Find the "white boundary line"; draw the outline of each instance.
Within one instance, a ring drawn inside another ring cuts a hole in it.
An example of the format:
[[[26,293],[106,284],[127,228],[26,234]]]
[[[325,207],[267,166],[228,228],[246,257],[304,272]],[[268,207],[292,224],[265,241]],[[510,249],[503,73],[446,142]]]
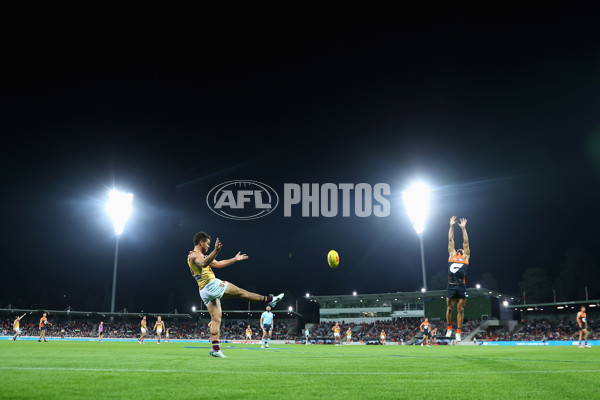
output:
[[[255,375],[380,375],[384,376],[419,375],[446,375],[448,372],[434,372],[430,371],[414,372],[405,371],[393,372],[387,372],[383,371],[379,372],[367,371],[363,372],[351,371],[347,372],[335,371],[328,372],[282,371],[241,371],[219,370],[185,370],[163,369],[144,369],[100,368],[40,367],[14,367],[0,366],[0,370],[11,371],[59,371],[70,372],[101,372],[134,373],[142,372],[147,373],[191,373],[214,374],[232,374]],[[577,373],[600,373],[600,368],[593,370],[528,370],[506,371],[489,371],[465,372],[464,375],[484,375],[507,374],[554,374]],[[453,375],[462,375],[454,372]]]

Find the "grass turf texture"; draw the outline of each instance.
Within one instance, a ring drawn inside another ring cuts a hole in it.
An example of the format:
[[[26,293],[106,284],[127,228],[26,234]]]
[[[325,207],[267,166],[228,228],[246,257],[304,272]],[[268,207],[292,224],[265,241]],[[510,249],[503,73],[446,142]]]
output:
[[[157,346],[154,340],[141,345],[136,342],[61,342],[55,339],[49,342],[1,340],[0,345],[0,399],[40,398],[48,399],[108,398],[113,399],[130,399],[150,396],[169,399],[212,398],[310,399],[321,398],[400,399],[404,398],[463,399],[587,399],[598,398],[598,377],[600,373],[600,348],[580,349],[576,347],[509,347],[441,346],[432,347],[404,346],[272,345],[270,349],[260,349],[260,345],[223,345],[222,349],[229,359],[219,359],[208,356],[209,344],[164,342]]]

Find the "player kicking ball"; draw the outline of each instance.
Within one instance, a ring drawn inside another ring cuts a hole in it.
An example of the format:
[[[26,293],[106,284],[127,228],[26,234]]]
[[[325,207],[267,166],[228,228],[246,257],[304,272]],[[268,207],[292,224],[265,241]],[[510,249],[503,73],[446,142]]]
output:
[[[232,283],[217,279],[212,269],[226,267],[240,261],[246,260],[248,256],[239,252],[232,258],[225,260],[217,261],[216,257],[221,250],[222,244],[217,237],[213,251],[208,253],[211,237],[206,232],[199,232],[193,237],[194,249],[188,253],[187,262],[191,273],[198,285],[200,296],[211,316],[210,333],[212,348],[209,354],[214,357],[227,358],[221,350],[219,345],[220,337],[220,328],[222,312],[220,298],[236,298],[245,300],[249,302],[264,302],[273,308],[284,296],[283,292],[276,296],[270,295],[266,296],[253,293],[238,287]]]

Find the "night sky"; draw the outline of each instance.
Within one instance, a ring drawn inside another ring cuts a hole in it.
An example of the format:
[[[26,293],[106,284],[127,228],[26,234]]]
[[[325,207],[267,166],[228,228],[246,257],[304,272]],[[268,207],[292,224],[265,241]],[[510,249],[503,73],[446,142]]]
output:
[[[471,286],[485,273],[492,273],[501,291],[516,294],[524,268],[541,266],[554,278],[566,248],[578,247],[594,255],[599,240],[597,207],[600,202],[600,36],[587,24],[556,12],[554,16],[504,15],[474,18],[471,14],[406,19],[393,25],[280,23],[276,26],[253,24],[166,30],[49,31],[19,37],[6,46],[0,92],[0,123],[2,134],[2,305],[30,308],[108,310],[116,239],[104,207],[110,187],[134,192],[134,212],[120,240],[116,309],[166,312],[175,308],[185,312],[201,301],[185,260],[194,234],[202,229],[225,243],[219,259],[233,257],[238,250],[249,255],[248,260],[215,272],[218,277],[258,293],[341,294],[419,290],[422,284],[419,242],[402,204],[400,193],[416,180],[424,180],[434,189],[424,239],[428,276],[446,271],[448,220],[453,215],[467,218],[472,257],[467,283]],[[282,198],[284,183],[389,183],[391,210],[389,218],[367,217],[302,218],[298,207],[291,218],[284,218],[282,205],[267,217],[249,221],[228,220],[212,213],[205,200],[212,187],[239,178],[270,184]],[[329,269],[325,258],[330,249],[338,250],[342,262],[337,270]],[[459,248],[462,240],[458,227],[455,236]]]

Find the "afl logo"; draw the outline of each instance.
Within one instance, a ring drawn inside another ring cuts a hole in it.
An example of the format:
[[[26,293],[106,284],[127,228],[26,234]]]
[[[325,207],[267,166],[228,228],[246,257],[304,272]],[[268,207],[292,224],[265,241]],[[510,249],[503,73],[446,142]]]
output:
[[[219,184],[211,189],[207,196],[206,201],[209,208],[216,214],[226,218],[238,220],[249,220],[263,217],[274,211],[277,206],[279,201],[277,193],[269,186],[260,182],[249,180],[235,180]]]

